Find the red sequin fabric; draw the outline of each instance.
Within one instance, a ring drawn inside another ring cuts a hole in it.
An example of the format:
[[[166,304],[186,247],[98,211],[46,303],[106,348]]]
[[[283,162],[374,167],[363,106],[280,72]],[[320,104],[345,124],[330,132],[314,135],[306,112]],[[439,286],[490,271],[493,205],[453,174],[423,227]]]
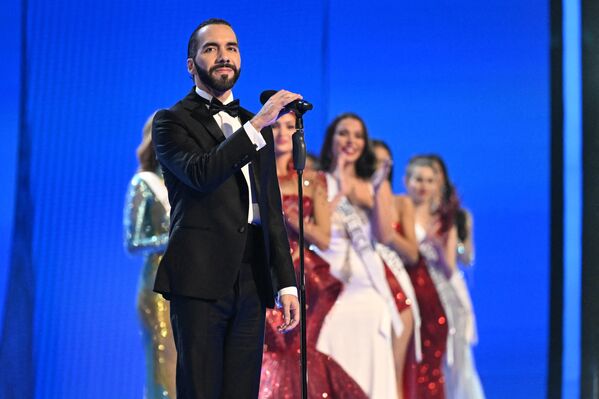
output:
[[[331,398],[348,399],[367,399],[366,395],[357,383],[330,357],[316,350],[316,344],[325,317],[334,304],[342,289],[342,283],[330,274],[328,264],[313,252],[306,248],[304,253],[306,278],[307,326],[308,386],[308,398],[313,399]],[[267,310],[264,348],[259,399],[288,399],[301,398],[300,363],[300,329],[297,328],[286,334],[279,333],[276,328],[284,322],[280,309]],[[299,247],[297,235],[290,231],[289,240],[295,268],[299,271],[299,263],[297,252]],[[283,200],[283,210],[297,209],[297,195],[284,195]],[[304,214],[307,218],[312,215],[313,207],[310,197],[304,197]]]
[[[419,364],[415,358],[413,336],[406,358],[406,365],[404,369],[404,399],[445,399],[443,368],[443,357],[446,351],[448,329],[446,316],[434,284],[429,274],[423,258],[421,257],[416,265],[406,268],[412,282],[419,307],[421,319],[422,360]],[[395,227],[397,231],[401,233],[401,227],[398,223]]]
[[[410,302],[408,299],[401,286],[388,266],[385,263],[385,272],[387,281],[395,301],[397,308],[400,313],[410,307]]]
[[[395,300],[396,305],[400,313],[410,307],[410,302],[400,284],[395,277],[393,273],[389,267],[385,263],[385,272],[387,281],[391,291]],[[400,234],[402,234],[402,230],[400,224],[396,223],[394,226],[395,230]]]

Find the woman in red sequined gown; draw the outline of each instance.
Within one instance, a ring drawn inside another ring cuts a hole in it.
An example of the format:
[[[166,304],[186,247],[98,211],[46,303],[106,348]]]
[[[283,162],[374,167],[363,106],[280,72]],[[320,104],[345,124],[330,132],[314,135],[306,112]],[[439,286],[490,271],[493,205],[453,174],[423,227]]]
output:
[[[389,246],[397,251],[406,262],[408,272],[412,282],[418,303],[421,320],[420,334],[422,357],[420,362],[416,361],[415,340],[411,342],[407,357],[404,373],[404,399],[445,399],[443,368],[443,357],[446,351],[448,329],[446,315],[435,285],[432,280],[423,257],[419,256],[415,228],[415,213],[420,204],[426,203],[428,197],[432,195],[434,181],[425,180],[422,176],[408,172],[405,182],[410,196],[400,195],[393,196],[382,191],[381,201],[387,201],[389,205],[380,207],[391,211],[383,216],[383,220],[395,220],[384,236]],[[377,157],[383,161],[392,159],[389,151],[381,147],[377,152]]]
[[[432,217],[429,222],[436,230],[428,229],[426,238],[431,248],[435,247],[452,275],[440,273],[432,276],[448,316],[448,324],[452,333],[449,339],[444,371],[446,396],[450,399],[485,399],[485,394],[476,367],[472,349],[477,340],[476,323],[471,297],[465,280],[461,271],[457,265],[457,259],[472,261],[473,257],[472,234],[464,235],[464,219],[457,216],[463,214],[455,188],[449,178],[446,165],[442,158],[437,155],[414,157],[411,163],[432,167],[436,175],[436,191],[433,197],[429,213]],[[460,253],[458,244],[462,239],[465,244],[461,247],[466,250]]]
[[[335,302],[342,289],[342,283],[330,274],[329,265],[310,249],[305,248],[306,293],[307,311],[306,326],[309,382],[308,387],[308,398],[326,398],[367,399],[366,395],[355,381],[332,359],[316,350],[316,343],[325,317]],[[276,309],[267,311],[263,359],[261,376],[260,399],[299,398],[301,390],[300,369],[300,330],[296,329],[286,334],[281,334],[277,328],[283,323],[282,313]],[[295,267],[299,269],[299,249],[297,232],[299,228],[297,201],[297,175],[291,168],[292,155],[291,135],[295,130],[295,117],[292,112],[281,117],[273,126],[277,160],[277,169],[283,200],[283,208],[288,229],[289,240]],[[326,249],[330,238],[330,213],[327,202],[325,180],[315,172],[306,170],[304,174],[304,198],[305,238],[307,243]]]
[[[428,295],[428,299],[421,302],[421,313],[429,313],[428,322],[423,324],[422,332],[423,346],[423,359],[425,349],[429,354],[427,363],[416,364],[411,368],[416,379],[419,397],[445,398],[445,379],[443,373],[443,362],[447,347],[448,323],[447,317],[437,290],[423,257],[422,256],[418,266],[410,271],[416,289],[421,290],[424,295]],[[414,204],[414,217],[415,225],[436,231],[438,227],[430,217],[430,207],[431,199],[435,192],[436,177],[434,171],[430,165],[421,165],[412,161],[408,166],[405,178],[405,182],[409,196]],[[451,271],[447,269],[439,272],[449,275]],[[438,332],[443,331],[443,336]]]

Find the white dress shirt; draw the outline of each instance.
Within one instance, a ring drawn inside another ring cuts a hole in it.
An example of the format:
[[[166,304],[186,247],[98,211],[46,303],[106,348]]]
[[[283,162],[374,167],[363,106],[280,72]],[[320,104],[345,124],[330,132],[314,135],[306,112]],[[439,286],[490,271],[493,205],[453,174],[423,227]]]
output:
[[[212,116],[213,117],[227,139],[236,131],[242,127],[241,122],[238,117],[233,117],[223,110]],[[252,189],[250,179],[249,163],[240,168],[244,176],[248,189],[248,224],[260,224],[260,215],[258,203],[252,203]],[[267,145],[260,132],[259,133],[249,121],[243,125],[244,130],[250,140],[255,146],[257,152]],[[284,294],[298,295],[296,286],[282,288],[278,293],[279,298]],[[198,95],[211,102],[213,96],[197,87],[195,90]],[[234,101],[232,92],[222,103],[225,105]],[[277,304],[279,305],[278,297]]]

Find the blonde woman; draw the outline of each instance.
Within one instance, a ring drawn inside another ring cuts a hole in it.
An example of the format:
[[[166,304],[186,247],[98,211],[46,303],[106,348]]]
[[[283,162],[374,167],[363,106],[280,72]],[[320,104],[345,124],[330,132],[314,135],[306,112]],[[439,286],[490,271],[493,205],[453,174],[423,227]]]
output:
[[[137,308],[142,324],[142,335],[146,360],[146,379],[144,393],[145,399],[174,399],[176,395],[175,384],[176,354],[170,322],[169,303],[159,294],[152,292],[157,269],[168,240],[170,206],[168,200],[167,192],[153,147],[151,135],[152,115],[146,122],[143,129],[142,141],[136,150],[139,163],[138,171],[131,180],[126,197],[124,213],[124,235],[126,248],[129,253],[143,258],[143,265],[140,275],[137,298]]]

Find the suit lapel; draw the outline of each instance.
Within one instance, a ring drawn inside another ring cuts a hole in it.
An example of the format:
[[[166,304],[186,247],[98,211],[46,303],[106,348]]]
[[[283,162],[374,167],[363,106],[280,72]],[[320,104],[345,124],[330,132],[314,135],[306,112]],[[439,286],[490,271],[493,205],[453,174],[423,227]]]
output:
[[[206,106],[199,98],[193,87],[190,92],[182,101],[184,107],[190,111],[191,117],[198,121],[213,138],[219,143],[225,141],[225,136]],[[264,153],[263,151],[258,151],[256,155],[252,160],[252,167],[249,168],[253,175],[257,197],[259,200],[261,191],[261,159]],[[239,113],[239,117],[242,126],[252,118],[254,115],[245,109],[240,107]],[[237,183],[247,186],[242,174],[240,173],[236,174]]]
[[[207,108],[202,104],[202,106],[198,107],[193,111],[192,110],[191,116],[202,124],[210,135],[219,143],[220,143],[226,139],[222,131],[214,119],[214,118],[209,112]]]
[[[225,136],[213,117],[209,112],[207,106],[199,99],[194,87],[189,94],[182,101],[185,108],[189,110],[191,117],[201,123],[207,132],[219,143],[225,140]]]

